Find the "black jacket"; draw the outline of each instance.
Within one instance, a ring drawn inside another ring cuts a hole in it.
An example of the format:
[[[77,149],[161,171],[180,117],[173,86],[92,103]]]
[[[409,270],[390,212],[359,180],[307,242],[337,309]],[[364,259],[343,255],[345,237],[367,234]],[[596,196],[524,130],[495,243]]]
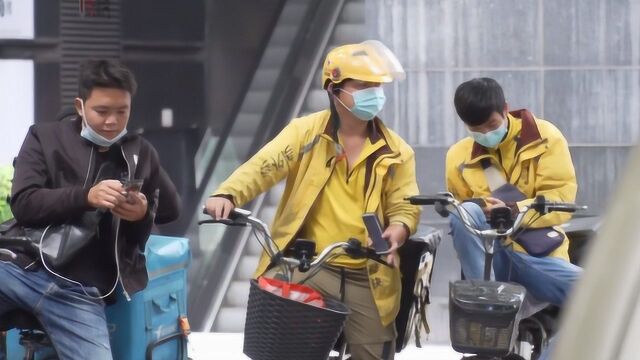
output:
[[[90,188],[93,184],[91,177],[94,157],[97,147],[80,136],[81,118],[71,120],[43,123],[31,126],[16,160],[11,200],[11,208],[16,220],[24,226],[39,227],[64,222],[89,210],[93,210],[88,204],[87,196]],[[125,291],[130,294],[140,290],[146,286],[148,279],[143,251],[152,227],[158,203],[160,168],[157,152],[148,142],[137,135],[127,134],[116,146],[120,146],[127,169],[120,169],[132,179],[144,179],[141,191],[148,199],[148,213],[142,220],[135,222],[119,220],[120,224],[114,221],[112,233],[118,233],[118,254],[120,278]]]
[[[159,182],[158,182],[160,193],[158,201],[158,207],[156,212],[155,221],[156,224],[165,224],[176,220],[179,218],[181,210],[181,200],[176,188],[168,174],[161,165],[159,173]],[[56,115],[55,121],[69,121],[77,118],[77,110],[72,105],[64,108]]]

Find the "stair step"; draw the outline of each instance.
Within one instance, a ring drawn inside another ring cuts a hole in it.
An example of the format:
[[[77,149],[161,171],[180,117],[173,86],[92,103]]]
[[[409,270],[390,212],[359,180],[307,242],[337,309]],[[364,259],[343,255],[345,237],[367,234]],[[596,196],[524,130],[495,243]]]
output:
[[[269,46],[274,45],[291,46],[296,35],[297,31],[299,27],[296,25],[281,24],[277,25],[269,41]]]
[[[249,280],[252,279],[258,264],[261,253],[254,254],[250,254],[246,251],[239,263],[237,269],[236,267],[235,279],[239,281],[245,281],[248,283]],[[250,238],[249,242],[257,243],[254,238]],[[246,249],[249,250],[249,248]]]
[[[271,90],[275,85],[280,72],[278,68],[262,66],[256,71],[252,84],[252,88],[256,90]]]
[[[288,46],[278,46],[272,45],[267,47],[264,53],[263,58],[260,65],[269,68],[280,68],[284,62],[288,53],[290,49]]]
[[[262,247],[258,241],[254,236],[250,236],[252,237],[248,240],[245,250],[245,256],[252,256],[259,257],[263,252],[264,251]],[[261,242],[262,241],[262,237],[260,237]],[[255,265],[253,270],[255,271]]]
[[[231,307],[246,307],[248,299],[250,286],[250,282],[246,280],[235,280],[231,282],[225,297],[225,301],[224,305]]]
[[[344,6],[339,18],[339,22],[350,23],[365,23],[366,19],[366,10],[364,1],[348,1]]]
[[[332,41],[337,44],[358,43],[366,40],[367,33],[366,24],[344,23],[337,24],[333,34]]]
[[[247,113],[243,112],[238,114],[232,130],[233,136],[240,136],[244,135],[249,136],[256,136],[256,129],[260,126],[262,119],[262,114],[258,113]]]
[[[219,311],[217,315],[215,323],[213,329],[214,332],[237,333],[241,333],[244,331],[244,327],[246,318],[246,307],[222,307]]]
[[[246,95],[241,108],[241,112],[252,113],[262,113],[265,109],[268,103],[272,91],[267,90],[263,90],[251,89]]]
[[[307,9],[310,1],[306,0],[296,0],[295,2],[289,1],[285,6],[282,11],[281,16],[279,20],[282,24],[287,24],[294,25],[299,24],[301,20],[304,16]]]
[[[230,148],[236,155],[236,159],[239,161],[236,167],[242,164],[246,158],[250,147],[253,142],[254,138],[253,136],[239,135],[235,134],[227,140],[227,144],[225,144],[225,148]]]
[[[308,114],[319,111],[325,109],[329,107],[329,101],[327,93],[325,90],[316,88],[309,91],[305,100],[305,104],[303,108],[304,113]]]
[[[259,215],[258,217],[267,224],[270,225],[273,221],[275,217],[275,214],[277,210],[277,206],[267,205],[263,205],[261,209],[260,210]]]

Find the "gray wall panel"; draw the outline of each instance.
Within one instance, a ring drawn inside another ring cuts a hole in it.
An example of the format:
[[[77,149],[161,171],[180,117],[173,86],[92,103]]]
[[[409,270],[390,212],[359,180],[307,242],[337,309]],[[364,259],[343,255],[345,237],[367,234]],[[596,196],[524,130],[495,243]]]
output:
[[[458,118],[453,105],[453,96],[458,85],[465,80],[475,77],[487,76],[494,78],[502,84],[508,102],[511,109],[527,108],[535,114],[542,113],[542,77],[540,72],[534,71],[436,71],[427,70],[421,71],[409,72],[405,81],[390,85],[386,88],[389,98],[381,116],[389,126],[404,137],[411,144],[430,146],[447,146],[456,142],[468,134],[463,124]]]
[[[616,143],[628,144],[637,141],[640,135],[640,70],[609,69],[605,70],[550,70],[545,72],[544,115],[547,119],[557,125],[571,143],[618,144]]]
[[[558,66],[573,65],[640,65],[640,3],[636,0],[616,0],[612,1],[594,0],[555,0],[553,1],[542,1],[544,17],[545,64]]]
[[[449,67],[529,66],[539,64],[541,60],[541,36],[537,36],[538,22],[538,0],[510,0],[507,7],[502,0],[468,0],[464,1],[436,0],[423,1],[417,0],[368,0],[369,21],[376,24],[373,33],[375,37],[392,41],[400,46],[395,48],[399,56],[404,59],[405,66],[410,69],[430,67],[442,68]]]

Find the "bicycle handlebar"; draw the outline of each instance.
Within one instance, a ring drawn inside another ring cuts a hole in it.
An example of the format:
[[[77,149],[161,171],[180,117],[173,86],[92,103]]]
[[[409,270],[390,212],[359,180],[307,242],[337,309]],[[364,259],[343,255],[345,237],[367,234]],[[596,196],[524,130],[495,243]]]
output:
[[[235,208],[230,213],[228,219],[212,219],[202,220],[198,222],[199,225],[206,224],[222,224],[228,226],[251,226],[263,233],[266,239],[266,250],[273,264],[284,264],[297,267],[302,271],[307,271],[311,268],[316,267],[326,262],[331,254],[338,249],[343,249],[345,253],[353,258],[368,258],[385,265],[389,266],[374,249],[367,247],[363,247],[358,239],[351,239],[346,242],[338,242],[331,245],[326,248],[317,256],[311,262],[311,259],[299,259],[291,257],[285,257],[283,253],[274,244],[267,225],[261,220],[251,215],[250,211],[239,208]],[[203,207],[203,213],[209,216],[209,213]]]
[[[455,200],[452,195],[448,197],[448,193],[442,193],[435,195],[418,195],[407,198],[408,201],[413,205],[434,205],[438,203],[441,203],[446,205],[450,204],[452,200]]]
[[[510,235],[517,231],[522,225],[526,213],[530,210],[534,210],[543,215],[552,212],[564,212],[573,213],[577,211],[587,209],[587,206],[579,206],[571,203],[551,202],[547,201],[543,196],[537,196],[531,205],[523,207],[518,213],[511,227],[507,228],[480,230],[476,229],[474,222],[470,219],[466,210],[462,207],[462,203],[457,200],[451,193],[439,193],[435,195],[419,195],[410,197],[406,199],[413,205],[434,205],[442,209],[448,206],[452,206],[467,229],[470,232],[484,238],[492,238],[500,236],[505,237]],[[445,216],[442,211],[438,211],[441,215]]]

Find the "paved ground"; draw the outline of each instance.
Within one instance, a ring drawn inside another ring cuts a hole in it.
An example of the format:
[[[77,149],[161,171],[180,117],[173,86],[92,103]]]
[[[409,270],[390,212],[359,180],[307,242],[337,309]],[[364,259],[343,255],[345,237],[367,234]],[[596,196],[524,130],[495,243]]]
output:
[[[212,360],[216,359],[233,360],[251,360],[242,353],[242,334],[235,333],[231,334],[227,333],[192,333],[189,338],[189,357],[194,360]],[[443,345],[430,345],[419,349],[414,347],[408,347],[399,354],[396,354],[396,360],[422,360],[426,359],[449,360],[459,360],[461,355],[453,351],[450,347]]]

